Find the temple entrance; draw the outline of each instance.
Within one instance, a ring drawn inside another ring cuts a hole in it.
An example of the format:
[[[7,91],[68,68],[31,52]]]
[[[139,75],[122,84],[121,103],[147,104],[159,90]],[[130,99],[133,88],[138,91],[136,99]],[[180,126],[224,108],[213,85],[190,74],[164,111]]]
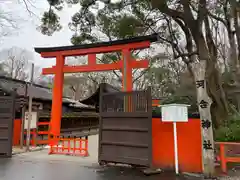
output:
[[[157,41],[157,34],[145,36],[128,39],[109,42],[72,46],[45,48],[35,48],[36,52],[40,53],[43,58],[56,58],[56,66],[43,69],[43,74],[54,74],[53,96],[49,137],[50,143],[58,145],[58,142],[61,140],[60,133],[62,110],[63,81],[64,73],[95,72],[99,71],[122,70],[122,88],[123,92],[117,92],[117,94],[108,94],[100,93],[100,116],[99,161],[108,161],[126,163],[138,165],[149,165],[151,157],[150,145],[151,131],[151,94],[149,90],[147,91],[132,92],[132,70],[135,69],[148,67],[148,60],[136,60],[132,58],[131,53],[134,50],[149,48],[151,43]],[[101,53],[118,52],[122,52],[122,58],[117,62],[109,64],[96,64],[96,55]],[[71,66],[65,65],[65,57],[70,56],[88,56],[88,65]],[[128,139],[108,139],[112,130],[120,136],[125,133],[129,134]],[[119,150],[119,156],[106,156],[106,153],[115,150]],[[114,105],[108,98],[113,98],[115,103]],[[112,127],[108,127],[113,121],[115,125]],[[137,152],[136,157],[128,153],[132,153]],[[108,106],[113,106],[111,112]],[[121,107],[113,107],[116,105],[121,105]],[[118,125],[119,129],[114,130]],[[123,123],[119,124],[122,120]]]

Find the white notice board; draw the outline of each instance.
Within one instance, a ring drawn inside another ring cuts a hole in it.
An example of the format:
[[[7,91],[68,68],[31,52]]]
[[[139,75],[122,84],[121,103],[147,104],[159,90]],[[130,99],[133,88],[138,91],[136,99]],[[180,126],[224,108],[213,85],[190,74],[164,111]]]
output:
[[[190,105],[180,104],[169,104],[165,105],[160,105],[161,109],[162,118],[161,118],[163,122],[188,122],[188,106]]]
[[[32,116],[30,128],[31,129],[37,128],[37,112],[32,112]],[[28,116],[29,112],[25,112],[24,127],[25,130],[27,130],[28,122]]]
[[[177,122],[188,122],[188,109],[187,109],[189,105],[181,104],[168,104],[164,105],[160,105],[161,109],[161,113],[162,117],[161,120],[164,122],[172,122],[173,124],[174,141],[174,145],[175,163],[175,170],[176,174],[179,174],[178,154],[178,150],[177,135]]]

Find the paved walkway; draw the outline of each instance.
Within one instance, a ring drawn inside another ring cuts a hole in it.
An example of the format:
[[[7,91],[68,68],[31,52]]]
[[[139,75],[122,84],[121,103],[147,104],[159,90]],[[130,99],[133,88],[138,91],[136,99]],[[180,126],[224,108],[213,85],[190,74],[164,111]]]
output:
[[[49,149],[47,148],[44,149],[39,151],[29,152],[25,153],[21,153],[17,155],[20,158],[31,159],[35,161],[49,160],[52,161],[66,161],[77,162],[83,165],[88,165],[97,164],[98,154],[98,135],[92,135],[94,136],[89,136],[89,156],[87,157],[72,156],[62,155],[55,155],[57,154],[52,155],[48,155],[48,153]]]
[[[86,166],[82,166],[82,164],[76,161],[53,161],[45,159],[39,160],[34,159],[30,159],[25,156],[24,158],[17,155],[10,159],[0,159],[0,180],[124,180],[130,180],[134,179],[141,180],[188,180],[184,177],[176,177],[172,174],[167,173],[158,175],[150,176],[146,176],[138,170],[134,169],[119,167],[106,167],[92,166],[90,167]],[[191,180],[195,180],[195,178],[191,178]]]
[[[20,180],[45,179],[49,180],[54,179],[62,180],[81,179],[88,180],[92,179],[101,180],[114,179],[118,180],[123,179],[129,180],[134,178],[150,180],[183,180],[187,179],[194,180],[202,179],[203,178],[189,177],[177,177],[173,174],[165,173],[148,177],[144,176],[143,173],[136,170],[124,168],[117,167],[113,168],[105,168],[99,167],[97,162],[98,156],[98,135],[94,135],[89,137],[89,157],[80,157],[61,155],[48,155],[48,149],[44,149],[40,151],[38,151],[23,153],[24,150],[14,150],[17,154],[12,157],[14,158],[7,160],[0,160],[0,180]],[[240,168],[235,171],[231,171],[232,177],[221,177],[217,179],[224,180],[240,180]],[[17,175],[18,170],[21,176]],[[28,170],[29,174],[25,174]],[[6,174],[3,177],[2,174]]]

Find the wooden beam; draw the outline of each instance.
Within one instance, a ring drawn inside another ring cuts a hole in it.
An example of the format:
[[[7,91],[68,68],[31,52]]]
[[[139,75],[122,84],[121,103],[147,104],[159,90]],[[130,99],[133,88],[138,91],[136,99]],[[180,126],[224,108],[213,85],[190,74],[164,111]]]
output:
[[[71,66],[67,66],[65,65],[63,69],[63,73],[71,73],[88,72],[93,72],[106,71],[117,70],[121,70],[123,65],[123,64],[122,60],[116,63],[108,64],[101,64],[89,65]],[[131,63],[131,67],[134,68],[147,68],[149,63],[149,61],[147,60],[142,60],[138,61],[136,60],[132,60]],[[55,74],[56,70],[56,66],[51,67],[53,68],[43,68],[42,73],[43,75],[54,74]]]
[[[57,55],[66,56],[78,56],[91,54],[95,54],[113,52],[122,51],[122,49],[126,49],[133,50],[142,49],[150,47],[150,41],[142,41],[144,42],[132,43],[120,45],[114,45],[105,47],[101,47],[85,49],[69,50],[58,51],[52,52],[43,52],[42,51],[41,56],[45,58],[51,58],[59,56]]]

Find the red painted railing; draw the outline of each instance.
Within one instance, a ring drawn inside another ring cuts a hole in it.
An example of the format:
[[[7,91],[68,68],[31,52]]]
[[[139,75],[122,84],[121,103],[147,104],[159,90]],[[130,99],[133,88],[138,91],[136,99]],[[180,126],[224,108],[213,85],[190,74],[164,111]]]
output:
[[[227,156],[226,149],[227,151],[227,146],[232,146],[230,147],[237,146],[238,146],[240,150],[240,143],[234,142],[217,142],[214,144],[219,145],[220,148],[219,155],[217,158],[219,162],[220,160],[221,165],[221,169],[223,173],[227,173],[227,163],[231,162],[232,163],[240,163],[240,156]],[[234,151],[233,154],[235,153]],[[238,151],[237,153],[239,153]],[[235,155],[237,155],[236,153]]]
[[[35,147],[37,144],[36,140],[37,134],[36,133],[36,129],[31,129],[30,134],[30,145]],[[24,145],[26,145],[27,133],[26,129],[24,132]]]
[[[50,122],[38,122],[37,124],[38,128],[40,126],[46,126],[47,124],[48,128],[47,131],[38,131],[37,133],[38,137],[40,135],[48,135],[48,138],[46,139],[41,139],[43,140],[38,139],[37,141],[37,145],[48,145],[49,143],[49,130]]]
[[[58,138],[54,138],[54,142],[59,142],[61,143],[56,145],[55,143],[54,143],[50,145],[49,155],[50,154],[61,154],[66,155],[81,156],[85,156],[83,157],[89,156],[88,149],[88,136],[84,137],[83,139],[83,137],[77,138],[76,137],[72,138],[63,138],[65,137]]]

